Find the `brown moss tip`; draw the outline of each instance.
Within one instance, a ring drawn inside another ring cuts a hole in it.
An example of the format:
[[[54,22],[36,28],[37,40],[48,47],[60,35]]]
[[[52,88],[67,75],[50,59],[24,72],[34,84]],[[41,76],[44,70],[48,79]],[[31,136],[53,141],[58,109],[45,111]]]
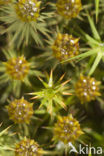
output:
[[[70,143],[68,142],[74,142],[77,138],[78,140],[78,137],[82,134],[84,133],[81,131],[81,130],[79,122],[74,118],[73,117],[71,113],[69,116],[59,116],[57,122],[54,126],[54,135],[53,140],[61,141],[66,144]]]
[[[79,38],[74,38],[72,35],[64,34],[59,33],[57,36],[57,37],[52,47],[53,53],[54,56],[61,61],[64,60],[72,58],[75,56],[77,56],[79,53]]]
[[[78,98],[80,99],[81,103],[90,102],[91,100],[95,100],[97,96],[100,96],[99,88],[100,82],[95,80],[95,78],[87,76],[83,76],[81,73],[80,77],[75,86],[75,91]]]
[[[40,6],[41,2],[37,0],[20,0],[16,3],[15,10],[16,8],[16,13],[21,20],[25,22],[27,22],[36,21],[39,16]]]
[[[38,144],[38,143],[33,140],[32,140],[25,138],[23,140],[16,144],[15,152],[15,156],[42,156],[43,151],[44,150],[40,148]]]
[[[14,122],[18,124],[25,123],[29,124],[31,118],[33,114],[33,105],[34,104],[30,103],[23,98],[19,99],[16,99],[13,101],[6,107],[8,111],[9,117],[10,119],[14,121]]]
[[[68,19],[70,19],[76,17],[79,13],[82,8],[81,0],[58,0],[56,4],[57,10],[60,15]]]
[[[29,71],[30,67],[29,61],[28,63],[24,56],[20,56],[16,58],[13,58],[9,59],[5,64],[4,62],[5,65],[7,74],[13,79],[16,80],[23,80],[25,78]]]

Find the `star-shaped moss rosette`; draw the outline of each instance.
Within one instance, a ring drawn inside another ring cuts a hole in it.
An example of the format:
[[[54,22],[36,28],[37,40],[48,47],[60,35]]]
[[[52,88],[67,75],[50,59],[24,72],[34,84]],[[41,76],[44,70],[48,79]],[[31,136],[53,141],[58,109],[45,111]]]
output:
[[[18,143],[16,144],[15,151],[15,156],[41,156],[45,153],[43,149],[40,147],[38,143],[33,140],[29,139],[25,137],[25,138]]]
[[[56,109],[60,106],[65,109],[66,109],[66,104],[65,106],[63,95],[73,95],[68,91],[70,91],[69,87],[66,84],[71,80],[64,81],[66,82],[60,82],[63,80],[64,76],[64,75],[61,76],[59,80],[55,83],[54,84],[53,77],[53,73],[51,70],[50,76],[48,78],[48,83],[47,83],[40,78],[39,78],[42,83],[44,87],[45,88],[41,89],[41,91],[30,93],[28,94],[33,95],[35,96],[31,99],[38,99],[42,102],[41,103],[39,108],[43,107],[42,106],[48,109],[46,110],[52,115],[55,110],[58,110]]]
[[[82,130],[81,130],[79,122],[71,115],[73,114],[71,114],[67,116],[58,116],[57,122],[55,124],[53,130],[53,140],[57,142],[60,141],[62,141],[66,146],[68,143],[72,143],[78,139],[81,134],[83,134]]]
[[[27,123],[28,125],[30,122],[30,120],[33,114],[33,103],[31,103],[26,100],[22,97],[21,99],[15,99],[12,101],[11,101],[9,105],[5,107],[7,108],[9,117],[14,123],[19,124]]]
[[[36,42],[36,44],[40,46],[40,45],[43,46],[44,37],[46,39],[50,38],[49,37],[50,30],[47,28],[47,20],[52,18],[54,17],[54,13],[52,12],[42,12],[41,5],[41,1],[35,0],[19,0],[15,2],[6,6],[2,6],[0,9],[0,10],[2,13],[1,18],[0,16],[0,21],[7,25],[7,29],[6,27],[5,30],[1,32],[3,34],[7,32],[8,33],[12,34],[11,41],[10,39],[10,44],[15,43],[16,40],[16,47],[20,47],[22,45],[28,45],[32,39]]]
[[[71,35],[58,33],[58,34],[54,43],[52,47],[53,53],[54,56],[61,61],[64,60],[69,59],[67,58],[71,58],[78,55],[79,53],[79,38],[75,38]]]
[[[90,102],[91,100],[95,100],[97,96],[100,96],[101,95],[99,91],[99,86],[101,82],[96,80],[94,77],[85,76],[81,74],[79,80],[76,82],[75,87],[75,92],[78,98],[80,99],[81,103]]]
[[[79,13],[82,8],[81,0],[57,0],[56,6],[57,8],[58,13],[65,18],[70,19],[76,17]]]
[[[0,85],[3,85],[0,87],[6,87],[6,93],[5,91],[1,98],[1,101],[5,101],[5,100],[8,96],[11,91],[16,97],[19,97],[21,90],[22,84],[25,84],[27,86],[31,86],[31,84],[29,78],[29,77],[33,75],[38,76],[42,76],[42,74],[41,72],[36,70],[37,64],[36,58],[34,58],[34,57],[27,60],[25,56],[21,53],[22,54],[17,54],[19,53],[12,50],[3,50],[3,52],[7,60],[8,61],[2,62],[0,62],[0,74],[1,72],[0,79]],[[7,87],[5,86],[7,83]]]
[[[64,34],[57,30],[57,31],[54,32],[54,34],[52,34],[52,38],[50,38],[47,42],[47,47],[45,48],[44,49],[45,52],[40,55],[39,58],[41,58],[43,60],[43,64],[46,64],[46,67],[54,68],[58,65],[64,65],[62,64],[63,62],[72,64],[72,67],[75,62],[76,61],[71,60],[67,61],[70,57],[70,59],[74,57],[79,56],[80,53],[79,38],[73,37],[73,35],[65,34]]]

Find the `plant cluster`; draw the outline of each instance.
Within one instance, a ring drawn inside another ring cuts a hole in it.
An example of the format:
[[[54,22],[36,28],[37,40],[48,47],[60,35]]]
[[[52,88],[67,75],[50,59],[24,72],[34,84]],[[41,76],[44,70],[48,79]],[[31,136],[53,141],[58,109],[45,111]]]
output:
[[[102,150],[100,152],[101,156],[104,154],[104,150],[103,146],[104,142],[104,101],[103,97],[104,93],[104,44],[103,42],[104,32],[103,28],[104,24],[104,10],[103,8],[104,4],[103,0],[90,0],[86,1],[80,0],[59,0],[55,1],[45,0],[0,0],[0,124],[0,156],[41,156],[45,155],[52,156],[71,156],[75,152],[78,153],[79,145],[96,147],[100,146]],[[90,156],[93,156],[93,151],[86,153]],[[76,149],[74,151],[70,148]]]

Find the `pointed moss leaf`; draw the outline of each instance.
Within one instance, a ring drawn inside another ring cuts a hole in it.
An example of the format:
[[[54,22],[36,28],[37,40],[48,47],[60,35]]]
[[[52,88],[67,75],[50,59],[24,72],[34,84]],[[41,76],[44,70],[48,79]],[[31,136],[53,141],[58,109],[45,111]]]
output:
[[[99,8],[99,6],[100,0],[95,0],[96,13],[96,21],[98,21]]]
[[[99,46],[99,42],[92,37],[86,33],[81,29],[79,29],[81,34],[85,37],[85,41],[86,39],[91,47],[98,46]],[[82,36],[81,38],[83,39]]]
[[[50,87],[52,87],[53,83],[53,77],[52,70],[51,72],[48,85]]]
[[[99,34],[94,23],[93,19],[88,15],[88,18],[90,25],[93,35],[96,40],[101,41]]]
[[[79,55],[72,58],[70,58],[66,60],[61,62],[62,63],[72,60],[77,59],[82,59],[95,54],[98,52],[98,49],[92,49]]]
[[[93,64],[89,73],[89,75],[92,75],[95,70],[97,67],[102,58],[102,55],[104,55],[100,52],[99,52]]]

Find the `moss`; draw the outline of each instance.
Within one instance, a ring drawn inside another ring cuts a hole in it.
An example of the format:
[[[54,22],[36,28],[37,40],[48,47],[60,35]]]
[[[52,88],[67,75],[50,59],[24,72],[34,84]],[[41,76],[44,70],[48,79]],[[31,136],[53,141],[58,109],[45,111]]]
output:
[[[24,100],[24,98],[20,98],[22,99],[16,99],[13,101],[6,107],[8,111],[9,117],[10,119],[16,123],[21,124],[21,123],[25,123],[29,124],[31,118],[33,114],[33,104],[28,102],[29,101]]]
[[[61,117],[63,116],[58,116],[58,119],[54,126],[54,131],[53,129],[54,135],[53,139],[57,141],[61,141],[66,144],[70,143],[68,142],[73,142],[78,139],[78,137],[82,134],[83,134],[82,130],[81,130],[79,122],[74,118],[73,117],[71,113],[69,116],[65,116]]]
[[[57,36],[57,37],[52,47],[53,51],[53,55],[58,59],[61,61],[64,60],[66,60],[73,57],[78,55],[79,53],[79,41],[78,43],[79,39],[78,38],[74,38],[72,35],[64,34],[60,34],[60,32]]]
[[[32,21],[36,21],[37,17],[38,19],[40,8],[40,2],[36,0],[19,0],[16,5],[15,8],[16,8],[16,12],[19,18],[23,21],[27,22]]]
[[[77,16],[79,13],[82,7],[81,2],[81,0],[58,0],[56,4],[58,13],[64,17],[70,19]]]

